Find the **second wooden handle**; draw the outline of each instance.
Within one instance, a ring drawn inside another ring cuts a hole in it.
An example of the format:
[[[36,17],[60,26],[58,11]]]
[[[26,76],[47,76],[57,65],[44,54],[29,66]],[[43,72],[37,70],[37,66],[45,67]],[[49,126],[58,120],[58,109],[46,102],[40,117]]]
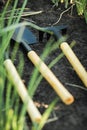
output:
[[[73,51],[68,44],[69,43],[64,42],[62,43],[61,43],[60,47],[64,54],[67,58],[72,66],[76,72],[77,74],[80,78],[86,87],[87,87],[87,73],[85,69],[77,57],[74,53]]]
[[[56,77],[52,72],[47,66],[40,58],[34,51],[30,51],[29,53],[28,51],[28,56],[29,58],[35,66],[36,66],[43,76],[49,83],[53,88],[62,100],[65,104],[71,104],[74,100],[73,96],[69,93],[69,92],[62,84]]]

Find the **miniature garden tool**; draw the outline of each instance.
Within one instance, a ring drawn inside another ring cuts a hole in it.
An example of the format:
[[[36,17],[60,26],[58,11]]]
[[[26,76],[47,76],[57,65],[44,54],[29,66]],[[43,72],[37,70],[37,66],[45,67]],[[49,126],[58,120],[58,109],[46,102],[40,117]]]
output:
[[[15,67],[10,59],[6,59],[4,62],[4,65],[6,69],[9,76],[8,76],[10,81],[11,81],[14,86],[15,86],[18,93],[24,103],[25,105],[26,103],[26,108],[29,115],[33,123],[34,122],[39,123],[41,121],[41,117],[42,117],[40,113],[36,107],[33,101],[29,95],[25,86],[23,83],[23,82],[20,77]]]
[[[47,66],[40,58],[36,53],[36,52],[31,49],[29,45],[30,44],[35,43],[36,39],[34,38],[34,34],[33,36],[34,42],[32,41],[31,43],[29,37],[32,37],[32,33],[33,34],[32,32],[30,36],[30,30],[26,27],[25,26],[21,28],[17,28],[14,33],[12,39],[19,43],[21,43],[22,46],[26,49],[28,57],[37,68],[41,73],[43,76],[49,83],[53,88],[64,103],[69,105],[70,104],[74,101],[74,98],[69,92],[56,77],[52,72]],[[21,31],[22,33],[23,32],[21,36],[20,35]],[[24,28],[24,32],[23,30]],[[26,32],[26,36],[25,34]],[[22,31],[21,30],[22,28]]]
[[[68,44],[67,42],[64,42],[60,44],[60,47],[64,54],[67,58],[76,72],[79,77],[87,88],[87,73],[85,69],[75,54]],[[43,28],[46,30],[47,36],[48,39],[49,37],[49,33],[47,33],[47,31],[50,31],[51,33],[54,37],[56,41],[64,35],[62,34],[66,34],[67,28],[67,26],[65,25],[60,26],[49,27]],[[40,31],[39,30],[39,35],[41,41],[43,38],[44,32]]]

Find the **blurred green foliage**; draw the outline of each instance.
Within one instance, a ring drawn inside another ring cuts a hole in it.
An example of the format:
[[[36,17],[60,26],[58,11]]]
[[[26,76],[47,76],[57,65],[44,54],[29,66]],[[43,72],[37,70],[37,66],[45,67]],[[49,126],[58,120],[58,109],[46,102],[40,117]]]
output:
[[[58,6],[59,3],[65,3],[65,7],[67,8],[70,4],[75,4],[76,6],[77,11],[78,15],[82,15],[85,19],[87,24],[87,0],[52,0],[52,2],[56,5],[54,6]]]

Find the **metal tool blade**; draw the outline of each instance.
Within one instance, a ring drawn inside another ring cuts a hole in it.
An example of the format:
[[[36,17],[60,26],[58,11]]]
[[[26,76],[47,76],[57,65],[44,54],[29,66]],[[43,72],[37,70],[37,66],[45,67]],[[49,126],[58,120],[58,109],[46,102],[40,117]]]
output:
[[[26,42],[28,44],[36,44],[37,42],[37,38],[36,37],[30,29],[27,28],[29,27],[23,27],[23,30],[22,27],[17,27],[19,28],[16,28],[12,37],[13,40],[19,43],[24,42]],[[20,35],[21,31],[22,29],[22,35]]]

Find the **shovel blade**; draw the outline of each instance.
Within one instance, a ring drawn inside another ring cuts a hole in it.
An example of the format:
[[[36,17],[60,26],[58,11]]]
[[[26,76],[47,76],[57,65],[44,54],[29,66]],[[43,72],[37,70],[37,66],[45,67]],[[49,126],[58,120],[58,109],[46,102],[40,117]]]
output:
[[[12,37],[13,40],[19,43],[24,42],[26,42],[28,44],[36,44],[37,42],[37,38],[36,37],[31,30],[26,27],[20,27],[16,28]],[[22,31],[22,35],[20,37],[21,29]],[[23,28],[24,29],[22,29],[22,28]]]
[[[49,36],[53,36],[56,41],[63,36],[66,35],[68,26],[66,25],[62,25],[58,26],[54,26],[48,27],[44,27],[44,31],[45,29],[46,31],[47,32],[45,32],[39,31],[39,41],[42,41],[44,37],[44,34],[47,34],[47,40],[51,37]],[[53,34],[49,34],[47,31],[51,31],[50,32]]]

